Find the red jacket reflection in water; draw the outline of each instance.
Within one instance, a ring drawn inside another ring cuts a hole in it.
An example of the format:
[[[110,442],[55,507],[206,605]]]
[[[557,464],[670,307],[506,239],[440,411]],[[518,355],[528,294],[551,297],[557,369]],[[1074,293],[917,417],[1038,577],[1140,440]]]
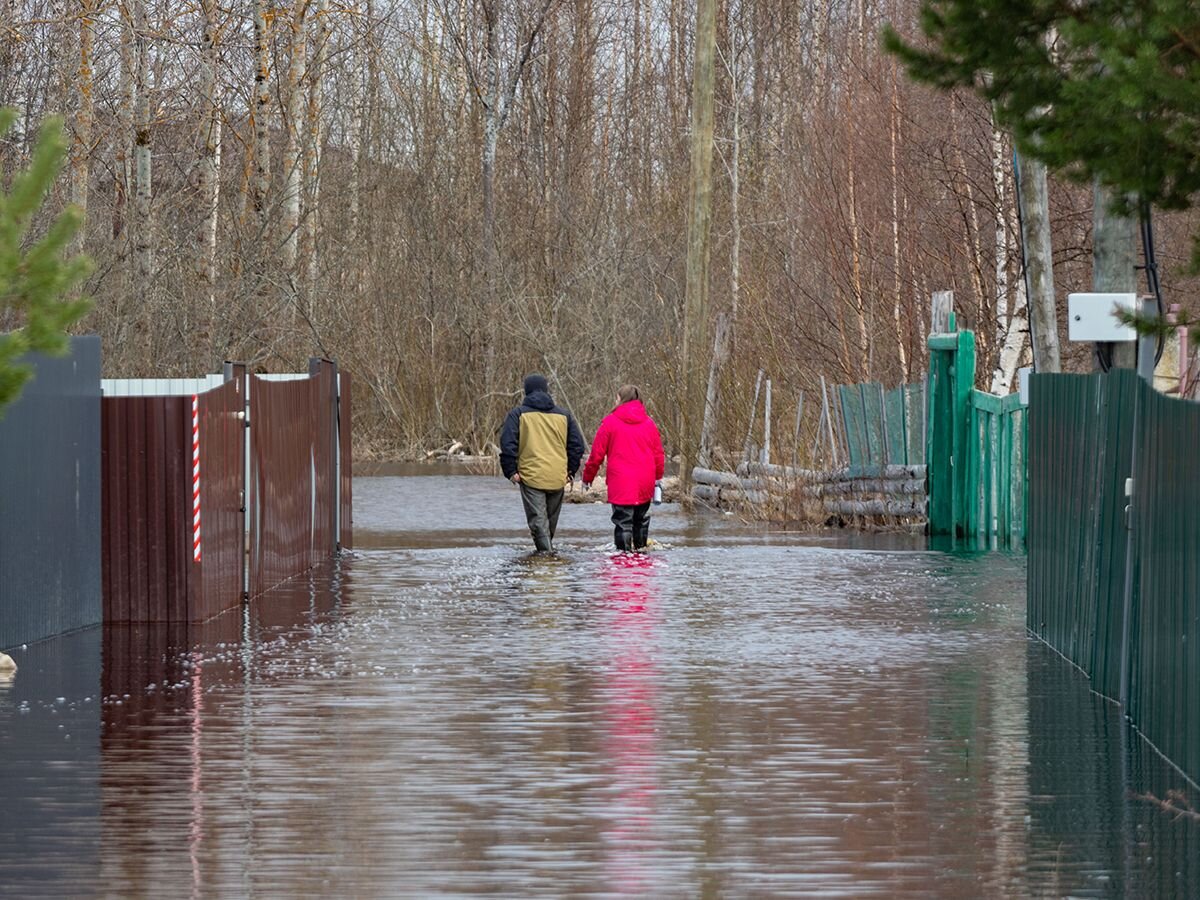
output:
[[[605,699],[603,721],[606,732],[604,746],[611,765],[611,789],[605,833],[606,867],[614,892],[629,896],[656,896],[652,862],[661,849],[656,825],[658,785],[656,731],[656,698],[654,572],[656,561],[650,556],[624,554],[605,560],[605,604],[609,628],[607,643],[611,648],[602,689]]]

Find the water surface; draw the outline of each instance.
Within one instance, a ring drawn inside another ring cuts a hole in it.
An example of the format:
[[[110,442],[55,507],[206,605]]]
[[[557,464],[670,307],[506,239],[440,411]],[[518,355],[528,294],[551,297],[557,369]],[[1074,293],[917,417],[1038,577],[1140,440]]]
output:
[[[269,594],[241,613],[190,629],[106,628],[18,650],[19,677],[0,691],[0,808],[6,809],[0,881],[14,896],[243,897],[637,896],[642,897],[928,896],[1185,896],[1200,886],[1200,826],[1165,812],[1148,797],[1196,799],[1182,778],[1126,730],[1114,708],[1090,693],[1085,678],[1024,632],[1024,560],[1017,555],[933,553],[908,536],[801,535],[753,527],[730,516],[686,517],[673,506],[657,508],[651,530],[660,547],[646,556],[612,555],[606,506],[566,505],[555,558],[532,557],[516,490],[496,478],[391,476],[355,481],[355,553]]]

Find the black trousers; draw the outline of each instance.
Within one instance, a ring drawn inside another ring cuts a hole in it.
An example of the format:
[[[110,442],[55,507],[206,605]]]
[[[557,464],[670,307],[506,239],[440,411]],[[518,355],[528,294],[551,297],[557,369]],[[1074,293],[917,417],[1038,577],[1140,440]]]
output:
[[[537,550],[542,551],[552,551],[552,545],[563,500],[564,489],[543,490],[520,483],[519,485],[528,525]]]
[[[622,505],[612,504],[612,514],[611,519],[614,524],[614,541],[617,549],[623,551],[644,549],[647,545],[650,519],[650,502],[638,505]]]

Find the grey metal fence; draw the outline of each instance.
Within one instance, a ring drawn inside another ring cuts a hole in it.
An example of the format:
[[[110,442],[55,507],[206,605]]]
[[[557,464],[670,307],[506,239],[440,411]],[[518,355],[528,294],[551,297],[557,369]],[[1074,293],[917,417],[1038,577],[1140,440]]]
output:
[[[100,623],[102,611],[101,582],[100,423],[100,339],[94,336],[72,338],[70,355],[60,358],[31,355],[37,374],[16,403],[6,409],[0,419],[0,649]]]

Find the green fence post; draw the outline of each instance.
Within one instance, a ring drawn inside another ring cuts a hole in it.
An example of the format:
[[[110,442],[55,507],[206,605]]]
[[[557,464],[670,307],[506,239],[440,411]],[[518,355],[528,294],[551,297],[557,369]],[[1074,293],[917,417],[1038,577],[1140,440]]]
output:
[[[954,485],[954,532],[959,536],[966,536],[969,511],[979,485],[971,483],[971,468],[968,463],[971,419],[970,394],[974,387],[975,369],[975,337],[972,331],[959,331],[952,369],[952,392],[954,435],[954,450],[951,462]]]
[[[953,534],[953,486],[949,462],[953,452],[953,438],[951,374],[954,348],[936,343],[952,338],[948,335],[934,335],[929,338],[930,356],[927,390],[926,461],[928,502],[927,512],[929,533],[933,535]]]

